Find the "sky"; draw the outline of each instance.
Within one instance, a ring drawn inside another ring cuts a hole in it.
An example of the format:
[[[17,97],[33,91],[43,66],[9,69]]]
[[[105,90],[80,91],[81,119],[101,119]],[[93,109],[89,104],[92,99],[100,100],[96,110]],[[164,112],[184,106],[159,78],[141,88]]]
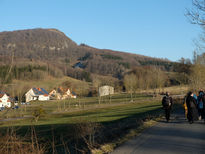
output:
[[[182,57],[192,59],[195,47],[193,41],[195,38],[196,40],[201,32],[200,26],[190,24],[186,16],[186,9],[192,8],[192,4],[191,0],[0,0],[0,32],[26,29],[41,28],[55,28],[65,33],[67,36],[78,44],[83,43],[101,49],[109,49],[160,58],[166,58],[173,61],[177,61]]]

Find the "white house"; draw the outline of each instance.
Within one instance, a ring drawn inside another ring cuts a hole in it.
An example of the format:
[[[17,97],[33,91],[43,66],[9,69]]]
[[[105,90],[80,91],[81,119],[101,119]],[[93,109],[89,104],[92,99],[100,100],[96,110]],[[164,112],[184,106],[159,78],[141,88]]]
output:
[[[0,92],[0,107],[11,107],[11,100],[9,96],[5,93],[4,92]]]
[[[25,94],[26,98],[26,102],[33,101],[31,100],[36,100],[43,101],[50,100],[49,94],[48,93],[45,89],[41,88],[32,88]]]
[[[114,94],[114,87],[106,85],[105,86],[99,87],[99,96],[104,96]]]

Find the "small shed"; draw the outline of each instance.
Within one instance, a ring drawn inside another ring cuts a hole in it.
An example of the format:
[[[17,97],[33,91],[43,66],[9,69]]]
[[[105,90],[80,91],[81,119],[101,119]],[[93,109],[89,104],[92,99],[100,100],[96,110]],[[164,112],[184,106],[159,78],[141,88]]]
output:
[[[99,96],[104,96],[114,94],[114,87],[106,85],[104,86],[99,87]]]

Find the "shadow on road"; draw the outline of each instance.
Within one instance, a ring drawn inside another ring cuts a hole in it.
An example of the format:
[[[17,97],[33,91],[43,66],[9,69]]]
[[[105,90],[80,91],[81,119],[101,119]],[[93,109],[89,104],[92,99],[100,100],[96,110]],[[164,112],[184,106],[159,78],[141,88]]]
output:
[[[205,153],[205,125],[203,121],[197,121],[193,124],[189,124],[187,120],[185,119],[184,114],[179,113],[181,114],[173,114],[171,118],[170,122],[166,122],[165,118],[164,118],[158,122],[158,124],[146,130],[139,136],[134,139],[129,141],[112,153],[115,154],[136,154],[134,153],[141,154],[156,154],[173,153],[186,154],[190,153],[203,154]]]

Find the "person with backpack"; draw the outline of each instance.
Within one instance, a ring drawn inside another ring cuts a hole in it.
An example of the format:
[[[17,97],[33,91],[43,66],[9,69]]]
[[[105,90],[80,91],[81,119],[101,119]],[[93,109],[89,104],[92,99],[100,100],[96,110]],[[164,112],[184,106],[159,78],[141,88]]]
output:
[[[199,94],[197,98],[197,105],[199,117],[199,121],[200,120],[204,118],[203,112],[204,104],[204,93],[201,89],[199,92]]]
[[[169,92],[166,92],[166,95],[163,97],[162,102],[163,109],[165,110],[165,116],[168,123],[170,119],[170,114],[173,102],[172,103],[172,98],[169,94]]]
[[[202,98],[201,105],[198,104],[199,108],[200,106],[200,111],[201,119],[204,119],[204,124],[205,122],[205,94],[203,91]]]
[[[205,122],[205,95],[203,95],[203,99],[201,100],[203,100],[203,104],[202,115],[202,119],[204,119],[204,124]]]
[[[190,124],[194,123],[193,122],[198,120],[198,114],[197,105],[197,101],[194,97],[194,96],[193,92],[189,92],[187,95],[186,99],[186,103],[188,110],[188,112],[187,117]]]

